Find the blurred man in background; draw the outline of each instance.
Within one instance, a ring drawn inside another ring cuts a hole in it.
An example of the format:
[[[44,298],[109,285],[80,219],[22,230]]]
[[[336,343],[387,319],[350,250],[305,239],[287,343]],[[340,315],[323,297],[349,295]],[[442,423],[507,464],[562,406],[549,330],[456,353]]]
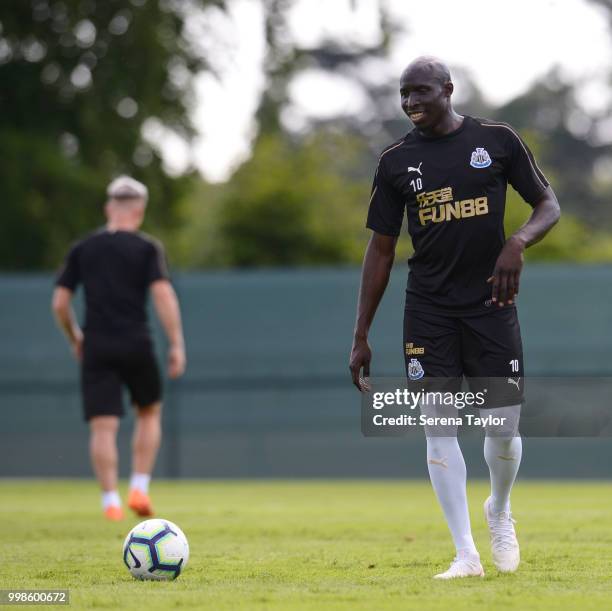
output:
[[[171,379],[183,375],[186,363],[184,344],[178,300],[169,279],[162,244],[138,231],[143,221],[148,197],[147,186],[127,176],[121,176],[108,185],[106,209],[107,226],[88,235],[72,247],[57,278],[52,303],[52,307],[59,326],[65,334],[80,365],[84,415],[90,426],[90,453],[94,471],[102,489],[102,503],[105,516],[111,520],[121,520],[124,516],[118,491],[118,454],[116,440],[120,418],[123,414],[122,389],[126,386],[136,411],[136,422],[133,437],[132,471],[128,505],[139,516],[153,515],[148,487],[161,439],[161,380],[147,321],[146,300],[150,289],[156,311],[169,341],[168,374]],[[84,288],[86,309],[83,333],[78,325],[71,306],[72,294],[80,283]]]

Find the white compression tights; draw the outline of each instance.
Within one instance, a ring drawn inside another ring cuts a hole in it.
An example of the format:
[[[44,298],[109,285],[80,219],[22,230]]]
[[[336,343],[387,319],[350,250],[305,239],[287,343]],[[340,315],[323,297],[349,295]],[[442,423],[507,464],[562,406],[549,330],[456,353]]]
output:
[[[456,437],[440,437],[432,436],[427,438],[427,463],[431,482],[444,514],[457,550],[476,551],[471,532],[466,490],[466,465],[458,441]],[[522,439],[518,436],[485,436],[484,455],[490,472],[492,505],[493,512],[510,511],[510,492],[519,468],[522,452]],[[514,419],[509,422],[515,422],[517,427],[520,405],[494,411],[496,415],[504,415]],[[492,412],[483,409],[481,415],[485,416]]]
[[[493,512],[498,513],[503,511],[510,512],[510,493],[519,468],[522,454],[522,442],[520,436],[508,438],[486,437],[484,445],[484,456],[489,468],[491,483],[491,508]]]
[[[499,427],[494,427],[487,428],[484,446],[484,457],[489,468],[491,484],[491,510],[496,513],[510,511],[510,493],[520,465],[522,454],[522,442],[518,433],[521,405],[516,405],[489,410],[480,410],[481,416],[485,417],[490,414],[503,419],[505,424]]]
[[[476,548],[472,537],[466,491],[466,468],[463,456],[456,437],[437,437],[433,436],[427,438],[427,462],[431,482],[443,511],[457,551],[464,550],[475,552]]]

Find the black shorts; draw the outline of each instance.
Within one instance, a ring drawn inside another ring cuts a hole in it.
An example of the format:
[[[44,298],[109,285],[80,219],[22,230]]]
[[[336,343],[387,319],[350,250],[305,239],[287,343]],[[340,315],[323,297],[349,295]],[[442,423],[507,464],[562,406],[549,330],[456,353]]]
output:
[[[81,366],[81,388],[83,400],[84,415],[86,420],[96,416],[111,415],[122,416],[124,412],[122,397],[122,391],[124,384],[130,392],[131,402],[136,406],[145,407],[159,401],[161,397],[161,378],[151,339],[146,335],[133,337],[125,336],[121,337],[90,333],[86,333],[83,348],[83,358]]]
[[[412,381],[425,378],[444,379],[451,384],[466,377],[472,393],[487,388],[490,392],[486,407],[499,407],[521,404],[523,399],[523,354],[519,321],[515,307],[499,307],[483,315],[459,317],[452,317],[443,314],[406,310],[404,318],[404,351],[407,377]]]

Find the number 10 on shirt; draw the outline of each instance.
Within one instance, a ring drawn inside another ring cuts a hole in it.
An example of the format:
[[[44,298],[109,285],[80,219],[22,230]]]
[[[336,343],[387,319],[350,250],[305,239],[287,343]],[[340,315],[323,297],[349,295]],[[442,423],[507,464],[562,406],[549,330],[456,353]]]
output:
[[[415,192],[418,190],[422,190],[423,186],[422,185],[422,180],[421,178],[417,178],[410,181],[410,184]]]

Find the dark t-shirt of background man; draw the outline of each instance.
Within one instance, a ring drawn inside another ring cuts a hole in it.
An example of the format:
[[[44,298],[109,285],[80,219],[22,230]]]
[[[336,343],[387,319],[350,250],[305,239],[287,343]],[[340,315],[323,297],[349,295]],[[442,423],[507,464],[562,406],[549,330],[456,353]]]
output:
[[[80,283],[84,288],[86,308],[84,329],[86,333],[102,333],[116,336],[127,335],[141,335],[149,333],[146,309],[148,287],[154,281],[169,278],[162,244],[141,232],[115,231],[101,229],[87,236],[72,247],[56,280],[56,284],[74,291]]]

